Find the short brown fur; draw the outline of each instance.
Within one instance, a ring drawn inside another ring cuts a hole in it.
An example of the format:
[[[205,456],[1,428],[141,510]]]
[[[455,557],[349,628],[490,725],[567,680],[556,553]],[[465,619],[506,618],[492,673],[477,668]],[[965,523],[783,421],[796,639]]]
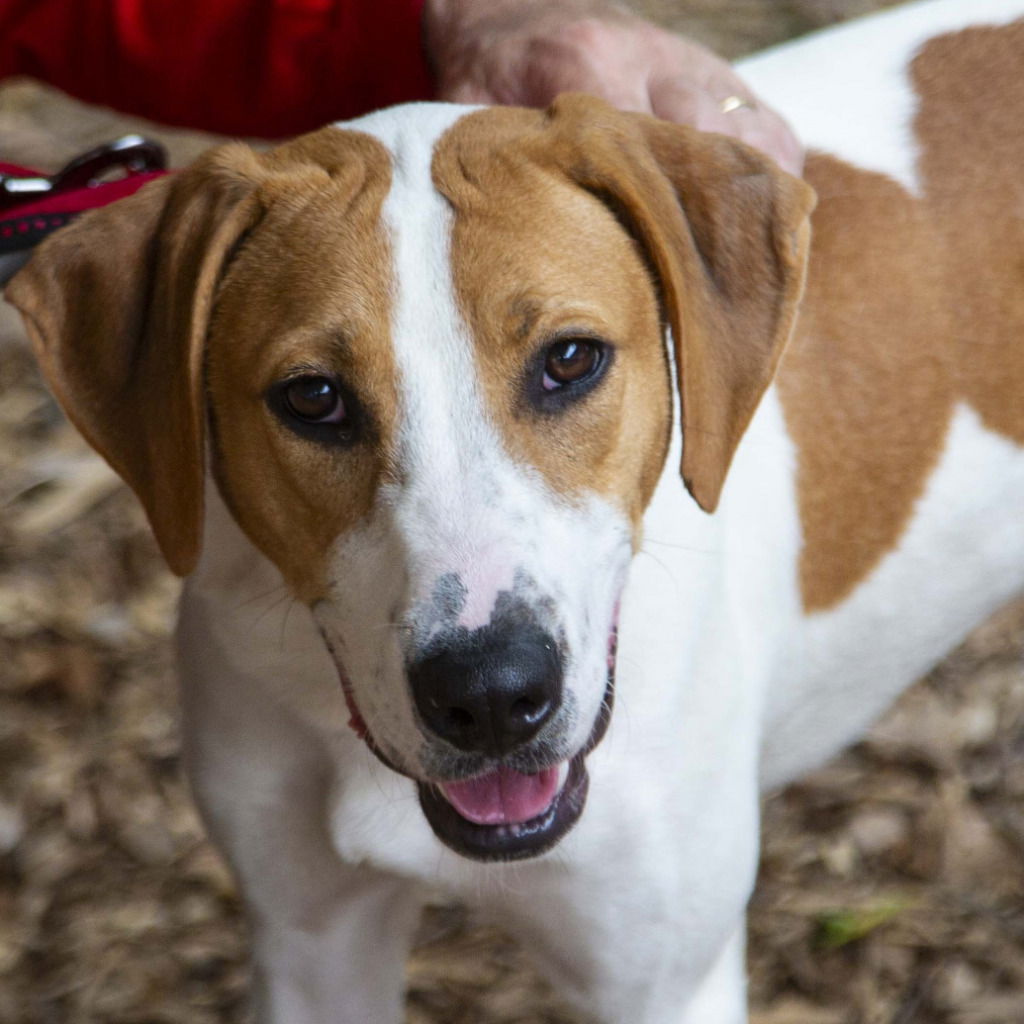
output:
[[[912,78],[921,101],[914,128],[920,142],[921,198],[884,176],[852,168],[824,154],[810,157],[805,175],[819,195],[806,293],[795,336],[783,361],[778,383],[788,426],[798,447],[798,487],[804,541],[799,570],[805,608],[822,610],[842,602],[898,542],[941,452],[956,401],[969,403],[989,428],[1024,444],[1024,221],[1010,212],[1024,207],[1024,139],[1009,114],[1024,111],[1024,22],[1007,27],[973,29],[929,42],[912,64]]]

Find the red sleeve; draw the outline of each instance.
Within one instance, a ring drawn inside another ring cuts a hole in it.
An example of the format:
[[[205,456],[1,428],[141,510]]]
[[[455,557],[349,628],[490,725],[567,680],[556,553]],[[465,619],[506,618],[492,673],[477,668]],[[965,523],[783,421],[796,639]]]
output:
[[[431,98],[433,86],[421,42],[420,18],[424,0],[0,0],[0,77],[23,73],[46,81],[82,99],[166,123],[232,134],[274,138],[293,134],[401,101]]]

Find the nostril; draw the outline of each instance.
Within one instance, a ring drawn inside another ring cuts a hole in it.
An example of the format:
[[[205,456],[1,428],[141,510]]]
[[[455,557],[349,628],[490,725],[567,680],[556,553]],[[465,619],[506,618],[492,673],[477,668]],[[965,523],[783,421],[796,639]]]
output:
[[[513,701],[510,707],[510,715],[513,719],[531,723],[542,717],[545,713],[547,706],[546,700],[539,702],[530,698],[523,697]]]
[[[462,708],[454,707],[449,710],[448,715],[449,721],[454,728],[458,730],[466,730],[473,727],[475,719],[471,712]]]

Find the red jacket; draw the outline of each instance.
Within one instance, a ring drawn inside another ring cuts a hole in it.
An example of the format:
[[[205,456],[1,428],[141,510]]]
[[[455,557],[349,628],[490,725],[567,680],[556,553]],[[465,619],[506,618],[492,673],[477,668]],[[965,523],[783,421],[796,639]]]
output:
[[[397,102],[431,98],[433,88],[421,41],[420,20],[423,0],[0,0],[0,77],[21,73],[43,79],[79,98],[166,123],[238,135],[277,137],[294,134]]]

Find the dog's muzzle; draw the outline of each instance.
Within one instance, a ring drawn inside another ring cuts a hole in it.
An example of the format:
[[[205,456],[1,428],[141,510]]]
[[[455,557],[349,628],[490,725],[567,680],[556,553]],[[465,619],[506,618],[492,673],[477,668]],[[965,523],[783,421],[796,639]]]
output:
[[[553,724],[563,704],[563,660],[555,639],[527,615],[520,614],[472,631],[454,630],[444,640],[440,650],[416,661],[407,671],[414,701],[425,731],[468,757],[458,759],[475,768],[467,778],[420,785],[420,800],[425,816],[439,838],[458,853],[479,859],[508,859],[533,855],[557,841],[578,816],[585,795],[579,770],[572,772],[569,761],[559,760],[544,741],[545,729]]]
[[[424,726],[445,743],[466,755],[459,760],[468,767],[465,776],[418,783],[420,802],[426,818],[440,840],[461,855],[480,860],[514,860],[537,856],[556,845],[577,823],[585,805],[589,781],[584,759],[603,737],[610,718],[613,688],[615,632],[610,635],[607,684],[600,710],[584,748],[567,757],[560,741],[566,718],[563,700],[563,660],[557,640],[526,615],[515,620],[449,637],[442,650],[416,661],[408,670],[415,703]]]
[[[603,737],[611,716],[615,658],[615,626],[609,635],[607,683],[600,708],[583,749],[567,749],[565,736],[572,714],[564,693],[564,659],[559,642],[521,607],[475,630],[452,626],[435,636],[407,665],[407,679],[425,742],[423,761],[427,778],[411,774],[382,753],[359,712],[340,663],[335,655],[352,718],[349,724],[386,765],[415,779],[423,814],[440,841],[462,856],[483,861],[509,861],[538,856],[556,845],[574,826],[584,810],[589,782],[585,759]]]

